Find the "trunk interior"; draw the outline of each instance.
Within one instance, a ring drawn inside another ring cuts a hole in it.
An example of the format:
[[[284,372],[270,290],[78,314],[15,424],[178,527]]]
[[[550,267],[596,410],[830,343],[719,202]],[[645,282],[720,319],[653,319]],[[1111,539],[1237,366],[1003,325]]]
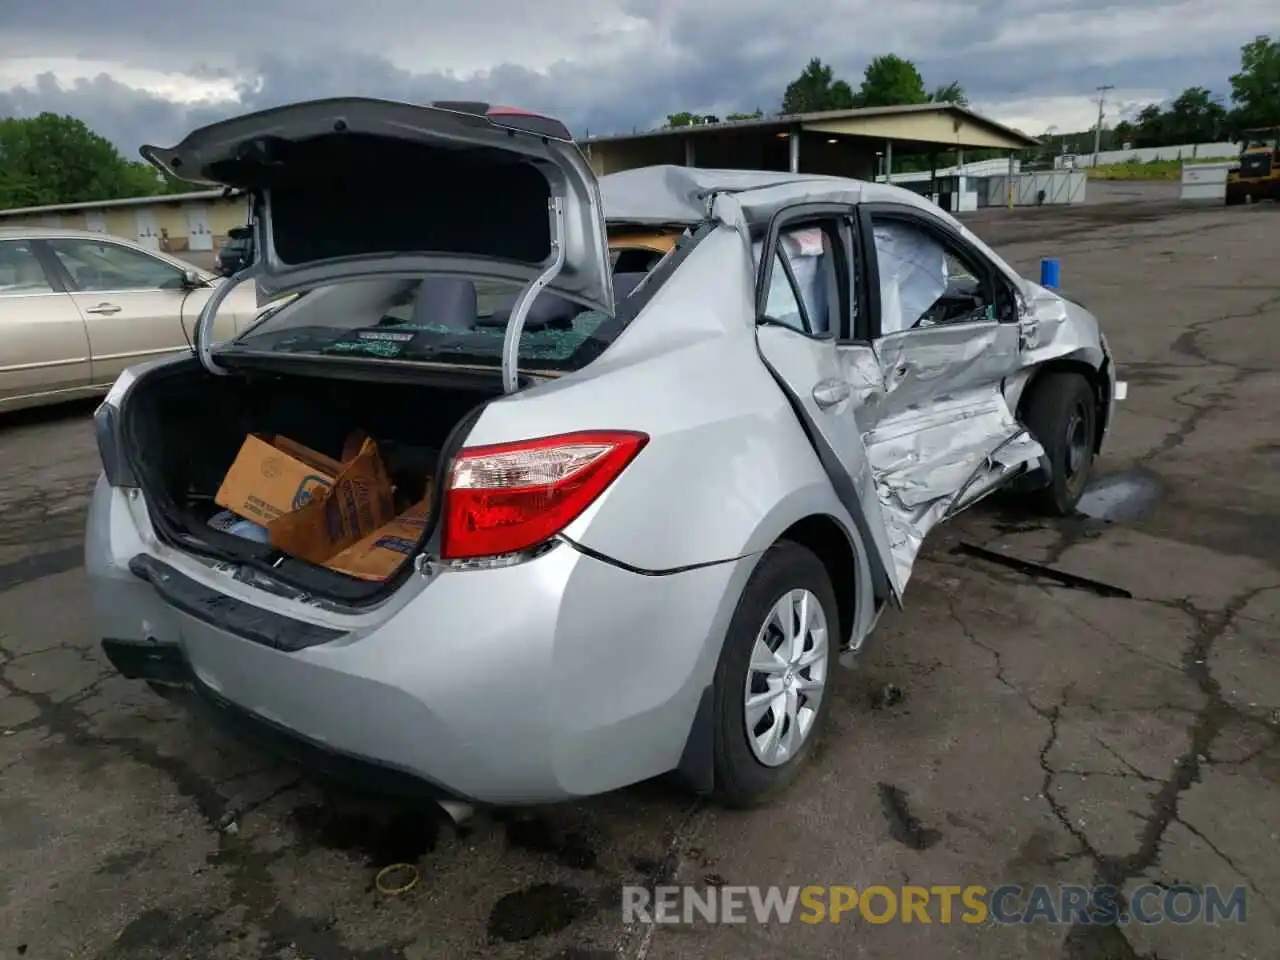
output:
[[[440,501],[440,485],[432,482],[443,468],[443,451],[455,443],[454,429],[502,390],[484,381],[459,387],[256,371],[235,371],[225,377],[209,374],[194,360],[144,377],[130,392],[122,416],[122,435],[159,534],[175,546],[229,560],[244,561],[307,594],[346,603],[370,602],[397,586],[411,565],[409,556],[381,580],[362,579],[293,556],[268,544],[209,524],[229,515],[214,499],[248,436],[281,437],[335,460],[341,459],[347,439],[358,432],[373,440],[394,490],[392,508],[395,515],[427,499],[431,508],[418,547],[433,534]]]

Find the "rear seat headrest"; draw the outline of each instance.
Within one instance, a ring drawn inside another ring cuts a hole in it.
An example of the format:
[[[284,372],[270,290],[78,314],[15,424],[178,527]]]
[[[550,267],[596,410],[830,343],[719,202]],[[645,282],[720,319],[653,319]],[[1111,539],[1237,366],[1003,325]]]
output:
[[[526,319],[526,327],[557,325],[568,325],[584,308],[551,292],[544,291],[535,298]],[[615,303],[628,297],[646,276],[646,272],[626,272],[613,274],[613,284]],[[480,322],[485,326],[502,326],[508,321],[517,295],[513,295],[494,310],[493,314]]]
[[[478,295],[474,284],[470,281],[444,277],[426,277],[419,285],[413,307],[411,324],[441,324],[456,330],[464,330],[473,328],[478,314]]]

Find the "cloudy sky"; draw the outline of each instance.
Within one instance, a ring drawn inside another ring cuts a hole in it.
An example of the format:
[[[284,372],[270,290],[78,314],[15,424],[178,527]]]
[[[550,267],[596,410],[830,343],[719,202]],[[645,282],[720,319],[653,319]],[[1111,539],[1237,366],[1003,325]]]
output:
[[[889,51],[915,60],[930,87],[958,79],[979,111],[1034,134],[1087,128],[1096,114],[1094,87],[1110,83],[1109,119],[1199,84],[1227,94],[1241,45],[1257,33],[1280,33],[1280,3],[1275,0],[973,0],[808,0],[804,3],[748,0],[373,0],[366,4],[321,0],[0,0],[0,115],[29,115],[46,110],[77,115],[133,157],[140,142],[174,143],[188,128],[236,112],[299,99],[342,94],[373,95],[409,100],[468,99],[508,103],[560,116],[579,134],[624,132],[659,125],[667,113],[683,110],[719,114],[752,109],[777,110],[783,89],[813,55],[821,57],[856,86],[868,58]]]

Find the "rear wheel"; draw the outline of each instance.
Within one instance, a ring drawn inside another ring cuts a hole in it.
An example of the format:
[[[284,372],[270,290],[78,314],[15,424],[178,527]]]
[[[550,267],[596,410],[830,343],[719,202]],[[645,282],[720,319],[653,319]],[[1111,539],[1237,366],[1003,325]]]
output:
[[[829,709],[828,681],[833,644],[838,644],[838,618],[832,585],[824,566],[812,552],[798,544],[782,541],[767,550],[744,589],[728,631],[714,680],[714,739],[715,793],[724,803],[736,807],[754,806],[775,798],[791,784],[812,752]]]
[[[1097,405],[1093,388],[1086,378],[1079,374],[1067,372],[1049,372],[1034,380],[1023,408],[1023,422],[1044,449],[1050,465],[1051,477],[1047,486],[1030,494],[1031,500],[1038,509],[1051,515],[1066,516],[1072,514],[1086,486],[1094,455],[1097,433]]]

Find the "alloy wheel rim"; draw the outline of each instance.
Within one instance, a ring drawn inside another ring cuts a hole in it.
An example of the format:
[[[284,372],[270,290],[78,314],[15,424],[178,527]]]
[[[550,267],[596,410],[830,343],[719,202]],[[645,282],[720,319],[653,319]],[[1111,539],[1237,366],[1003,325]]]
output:
[[[792,589],[776,601],[757,633],[747,674],[744,695],[744,715],[748,742],[756,759],[765,766],[778,767],[795,757],[812,732],[828,677],[828,625],[824,609],[815,594],[806,589]]]
[[[1073,410],[1067,422],[1065,434],[1067,446],[1066,469],[1068,481],[1073,481],[1080,476],[1087,464],[1089,453],[1088,449],[1089,443],[1087,419],[1083,407],[1078,405]]]

